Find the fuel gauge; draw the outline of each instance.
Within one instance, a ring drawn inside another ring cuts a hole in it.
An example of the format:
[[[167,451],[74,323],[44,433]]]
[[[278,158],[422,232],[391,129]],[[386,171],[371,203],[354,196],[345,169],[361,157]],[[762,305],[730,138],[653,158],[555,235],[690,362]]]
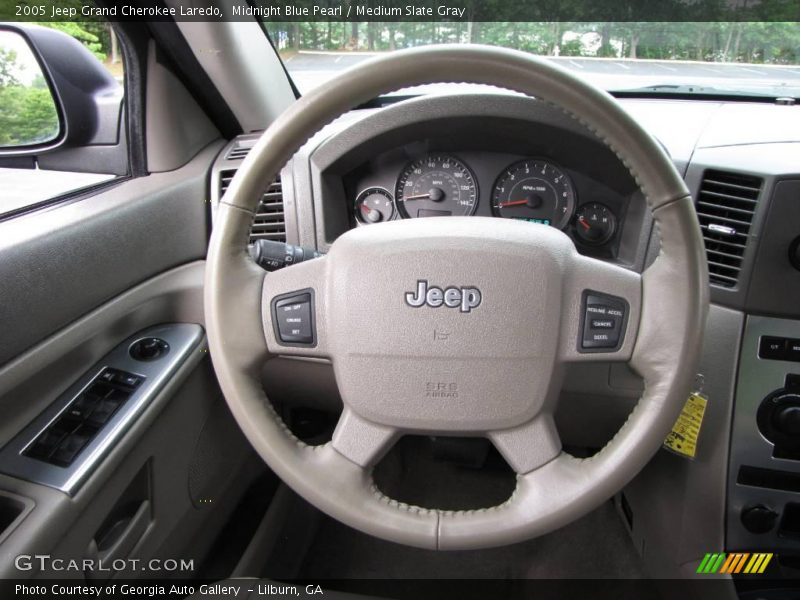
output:
[[[358,194],[355,201],[355,214],[358,221],[365,224],[371,224],[391,220],[394,214],[394,205],[392,195],[385,189],[378,187],[371,187],[365,189]]]
[[[575,228],[578,238],[585,243],[593,245],[599,245],[608,242],[614,235],[616,228],[616,217],[606,205],[598,202],[593,202],[581,206],[576,213]]]

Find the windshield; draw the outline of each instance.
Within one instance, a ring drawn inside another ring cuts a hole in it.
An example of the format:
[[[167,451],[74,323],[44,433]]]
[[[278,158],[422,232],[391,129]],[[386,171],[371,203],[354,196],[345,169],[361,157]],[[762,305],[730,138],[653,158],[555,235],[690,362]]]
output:
[[[608,91],[648,94],[679,94],[736,95],[798,98],[800,93],[800,26],[794,22],[473,22],[265,22],[264,26],[299,91],[303,93],[326,82],[340,71],[376,55],[403,48],[445,43],[478,43],[517,49],[547,58]]]

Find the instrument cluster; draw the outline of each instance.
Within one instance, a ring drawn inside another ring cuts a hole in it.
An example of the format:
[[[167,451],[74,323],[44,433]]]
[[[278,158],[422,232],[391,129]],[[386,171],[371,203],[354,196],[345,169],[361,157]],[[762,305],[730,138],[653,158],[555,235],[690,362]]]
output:
[[[475,161],[472,166],[456,154],[431,152],[405,159],[403,166],[397,171],[398,158],[389,159],[382,165],[366,166],[353,183],[352,210],[357,226],[372,225],[398,219],[482,215],[519,220],[555,227],[565,231],[579,244],[590,247],[612,246],[619,229],[621,203],[607,200],[615,195],[598,184],[587,185],[580,173],[564,168],[549,158],[504,156],[496,153],[471,153]],[[498,172],[497,164],[506,164]],[[576,177],[583,185],[576,186]]]

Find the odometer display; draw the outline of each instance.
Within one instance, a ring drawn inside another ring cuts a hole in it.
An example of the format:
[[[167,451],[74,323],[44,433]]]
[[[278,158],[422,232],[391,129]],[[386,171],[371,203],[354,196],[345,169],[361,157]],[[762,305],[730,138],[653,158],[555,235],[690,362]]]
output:
[[[497,216],[550,225],[562,229],[568,224],[575,208],[576,196],[572,182],[560,168],[545,160],[530,159],[512,164],[500,175],[495,185],[492,196],[492,211]]]
[[[468,167],[458,159],[444,154],[432,154],[408,164],[398,178],[395,197],[398,213],[404,218],[439,216],[467,216],[473,214],[477,206],[478,192],[474,176]]]

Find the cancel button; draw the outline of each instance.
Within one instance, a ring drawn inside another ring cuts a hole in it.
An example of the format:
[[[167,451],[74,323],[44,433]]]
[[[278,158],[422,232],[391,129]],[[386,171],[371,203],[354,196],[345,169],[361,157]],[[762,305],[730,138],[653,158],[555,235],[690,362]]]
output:
[[[592,329],[613,329],[616,323],[614,319],[592,319],[590,325]]]

